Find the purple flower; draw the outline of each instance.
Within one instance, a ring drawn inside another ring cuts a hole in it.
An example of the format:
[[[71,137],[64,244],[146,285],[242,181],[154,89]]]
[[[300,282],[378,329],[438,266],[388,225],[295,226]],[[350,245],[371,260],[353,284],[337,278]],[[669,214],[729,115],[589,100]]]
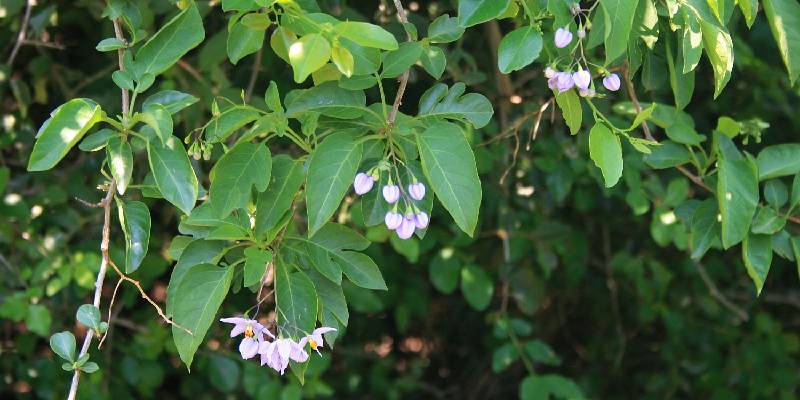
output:
[[[553,77],[549,78],[548,81],[548,86],[551,90],[555,90],[557,89],[558,75],[560,73],[556,72],[555,72]]]
[[[413,183],[408,186],[408,192],[411,198],[418,201],[423,199],[425,195],[426,191],[425,185],[420,182],[416,182],[418,183]]]
[[[399,186],[392,184],[386,185],[382,188],[382,193],[384,198],[389,204],[393,204],[399,200],[400,194],[400,190]]]
[[[572,42],[573,36],[571,32],[567,29],[563,28],[558,28],[555,33],[554,40],[555,46],[558,48],[563,48],[567,46]]]
[[[572,74],[572,79],[575,85],[580,89],[587,89],[591,82],[591,75],[588,70],[579,69],[578,71]]]
[[[620,86],[620,80],[619,76],[615,73],[612,73],[604,78],[603,80],[603,84],[605,88],[611,91],[615,91],[619,90]]]
[[[281,338],[270,342],[262,342],[259,347],[258,352],[261,356],[261,365],[266,365],[283,375],[288,365],[290,360],[298,362],[303,362],[308,359],[308,355],[299,344],[290,339]]]
[[[556,85],[559,92],[564,92],[570,89],[574,86],[574,82],[571,73],[567,72],[559,72],[557,75],[557,80]]]
[[[544,73],[545,77],[549,79],[554,77],[557,71],[551,67],[549,65],[544,71]]]
[[[428,226],[429,222],[429,217],[427,213],[423,211],[418,212],[414,217],[415,227],[418,229],[424,229]]]
[[[266,331],[268,335],[273,336],[261,324],[254,320],[238,317],[233,317],[229,318],[224,318],[220,319],[221,322],[235,324],[229,336],[234,337],[244,333],[245,337],[239,345],[239,350],[243,359],[249,359],[255,356],[258,352],[260,344],[264,342],[263,332]]]
[[[337,330],[335,328],[327,327],[321,327],[316,329],[309,335],[302,338],[299,342],[299,347],[302,349],[307,342],[310,345],[311,349],[315,351],[321,355],[318,349],[323,347],[323,338],[322,334]]]
[[[354,182],[354,187],[355,191],[358,195],[362,195],[368,192],[372,189],[375,179],[371,176],[363,172],[361,172],[356,175]]]
[[[413,214],[404,217],[402,222],[400,226],[396,230],[397,235],[399,238],[404,240],[410,238],[413,234],[416,227],[415,220]]]
[[[389,230],[395,230],[400,226],[403,221],[403,217],[401,214],[394,211],[388,211],[385,216],[385,224]]]
[[[594,97],[595,93],[595,90],[591,88],[586,88],[588,89],[580,89],[579,91],[579,95],[582,97]]]

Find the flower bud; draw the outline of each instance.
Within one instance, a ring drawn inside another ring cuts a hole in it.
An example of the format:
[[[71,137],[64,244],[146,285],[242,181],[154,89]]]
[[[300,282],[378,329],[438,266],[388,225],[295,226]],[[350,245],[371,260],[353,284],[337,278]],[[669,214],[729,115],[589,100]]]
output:
[[[393,204],[399,200],[400,194],[400,190],[399,186],[392,184],[386,185],[382,188],[382,193],[384,198],[387,203]]]
[[[591,88],[586,88],[588,89],[580,89],[579,92],[580,96],[583,97],[590,97],[588,98],[594,97],[595,93],[595,90]]]
[[[603,80],[603,84],[605,88],[611,91],[615,91],[619,90],[621,82],[619,77],[616,73],[612,73],[604,78]]]
[[[358,195],[362,195],[368,192],[372,189],[374,183],[374,179],[369,175],[363,172],[361,172],[356,175],[354,182],[354,190]]]
[[[577,35],[579,39],[584,39],[586,36],[586,30],[582,28],[577,31]]]
[[[416,226],[415,221],[413,215],[408,215],[403,218],[402,222],[396,231],[398,237],[404,240],[410,238],[413,234]]]
[[[556,85],[559,92],[564,92],[570,89],[574,86],[574,82],[571,73],[567,72],[559,72],[557,76],[557,80]]]
[[[429,217],[427,213],[423,211],[421,211],[415,215],[414,218],[415,225],[417,229],[424,229],[428,226],[429,222]]]
[[[549,79],[554,77],[556,75],[557,71],[551,67],[549,66],[545,68],[544,73],[545,77]]]
[[[573,36],[571,32],[567,29],[563,28],[558,28],[555,33],[554,40],[555,46],[558,48],[563,48],[567,46],[572,42]]]
[[[385,224],[389,230],[394,230],[398,229],[401,225],[404,219],[401,214],[394,211],[388,211],[385,216]]]
[[[419,182],[408,185],[408,193],[413,199],[418,201],[423,199],[425,195],[426,191],[425,184]]]
[[[587,89],[591,82],[591,74],[586,70],[581,69],[571,75],[575,85],[580,89]]]

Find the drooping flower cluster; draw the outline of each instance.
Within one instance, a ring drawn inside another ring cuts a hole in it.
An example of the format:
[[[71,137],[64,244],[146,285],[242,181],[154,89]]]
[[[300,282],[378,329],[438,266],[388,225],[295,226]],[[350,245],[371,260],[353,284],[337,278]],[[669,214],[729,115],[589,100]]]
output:
[[[418,207],[416,202],[423,200],[426,194],[426,186],[411,173],[411,183],[410,181],[403,191],[402,181],[395,184],[393,179],[389,177],[386,185],[381,188],[383,199],[392,207],[385,215],[384,222],[387,228],[394,231],[400,239],[409,239],[417,229],[425,229],[429,223],[429,215]],[[374,168],[367,172],[361,172],[356,175],[354,182],[354,189],[357,194],[363,195],[371,191],[375,181],[379,181],[379,168]],[[400,214],[401,200],[405,208],[404,212]]]
[[[596,93],[591,73],[588,69],[589,62],[583,58],[581,50],[581,59],[577,60],[563,71],[559,71],[551,66],[548,66],[545,70],[545,75],[548,79],[548,85],[551,90],[556,90],[560,93],[576,88],[581,97],[594,97]],[[556,30],[554,37],[554,43],[557,48],[564,48],[570,45],[573,41],[573,35],[568,26]],[[617,91],[620,87],[620,77],[615,73],[611,73],[600,67],[600,69],[604,76],[602,82],[604,87],[610,91]],[[582,26],[577,30],[578,43],[586,37],[586,31]],[[578,9],[573,10],[573,14],[579,14],[582,10]],[[578,46],[572,49],[574,53]]]
[[[321,327],[316,329],[310,334],[303,337],[297,342],[290,338],[276,337],[265,327],[255,320],[239,317],[221,318],[221,322],[229,323],[234,325],[229,336],[235,337],[243,333],[245,337],[239,345],[239,351],[243,359],[250,359],[259,354],[261,366],[266,365],[283,375],[291,360],[300,363],[305,362],[309,359],[309,355],[305,349],[306,344],[320,355],[319,348],[323,347],[324,343],[322,334],[337,330],[330,327]],[[271,341],[265,339],[264,335],[270,337]]]

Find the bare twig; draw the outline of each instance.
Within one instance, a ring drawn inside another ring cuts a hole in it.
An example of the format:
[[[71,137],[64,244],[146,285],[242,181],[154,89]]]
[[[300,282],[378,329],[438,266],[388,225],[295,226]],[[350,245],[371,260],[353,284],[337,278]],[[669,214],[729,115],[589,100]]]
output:
[[[632,102],[637,113],[641,113],[642,109],[641,105],[636,94],[635,89],[629,75],[629,67],[627,63],[626,63],[622,70],[629,96]],[[641,125],[646,139],[653,141],[655,140],[650,131],[649,127],[646,122]]]
[[[121,93],[122,109],[123,119],[128,114],[130,110],[129,95],[128,90],[124,89],[121,89]],[[113,21],[113,24],[116,38],[126,43],[127,43],[122,30],[121,23],[119,17]],[[118,49],[118,64],[120,72],[125,70],[124,63],[124,51],[126,50],[122,49]]]
[[[399,85],[392,108],[388,117],[387,122],[387,126],[393,126],[400,106],[402,103],[402,99],[409,79],[410,69],[407,69],[401,76],[399,80]],[[404,24],[408,22],[405,11],[400,0],[393,0],[400,22]],[[411,36],[407,34],[408,41],[412,40]]]
[[[704,265],[699,262],[695,261],[695,264],[700,275],[705,285],[708,289],[710,295],[726,308],[732,312],[742,321],[748,321],[749,317],[748,313],[729,300],[725,295],[720,292],[715,284],[708,274]]]
[[[10,70],[18,54],[19,50],[26,38],[27,32],[27,27],[28,27],[32,9],[34,5],[35,0],[27,0],[26,7],[16,42],[13,47],[6,63]]]
[[[247,88],[245,94],[245,102],[249,102],[252,96],[259,72],[260,72],[262,61],[263,47],[260,47],[255,55],[255,59],[254,59],[251,73]]]
[[[108,318],[107,316],[108,326],[106,331],[101,338],[98,344],[98,349],[102,348],[104,342],[108,335],[111,328],[113,306],[119,289],[124,279],[119,279],[114,289],[111,300],[109,304],[108,311]]]

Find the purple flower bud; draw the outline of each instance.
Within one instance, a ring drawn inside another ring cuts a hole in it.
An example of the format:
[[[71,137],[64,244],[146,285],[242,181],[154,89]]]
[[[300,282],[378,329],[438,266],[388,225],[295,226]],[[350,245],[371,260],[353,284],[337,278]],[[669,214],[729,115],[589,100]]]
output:
[[[558,48],[563,48],[567,46],[572,42],[573,36],[571,32],[567,29],[563,28],[558,28],[555,33],[554,40],[555,46]]]
[[[591,74],[586,70],[581,69],[571,75],[575,85],[580,89],[587,89],[591,82]]]
[[[586,36],[586,30],[584,29],[580,29],[577,31],[577,35],[579,39],[584,39]]]
[[[580,89],[579,92],[580,96],[583,97],[590,97],[588,98],[594,97],[595,93],[595,90],[591,88],[586,88],[588,89]]]
[[[574,86],[574,82],[571,73],[567,72],[559,72],[557,75],[557,80],[556,85],[559,92],[564,92],[570,89]]]
[[[370,191],[372,188],[375,180],[369,175],[365,173],[361,172],[356,175],[354,182],[354,187],[355,191],[358,195],[362,195]]]
[[[413,215],[410,215],[403,218],[401,225],[397,228],[396,233],[399,238],[404,240],[410,238],[413,234],[416,227],[415,221]]]
[[[408,185],[408,193],[413,199],[418,201],[423,199],[425,195],[426,191],[425,185],[420,182],[419,182]]]
[[[554,76],[548,79],[548,87],[552,90],[556,90],[557,88],[558,76],[558,72],[556,72]]]
[[[403,216],[399,213],[392,211],[388,211],[385,216],[385,223],[386,227],[390,230],[395,230],[399,228],[404,220]]]
[[[397,202],[400,196],[400,190],[399,186],[393,184],[391,185],[385,185],[382,189],[382,193],[385,200],[387,202],[390,204]]]
[[[551,67],[549,65],[544,71],[544,73],[545,77],[549,79],[554,77],[555,76],[557,71]]]
[[[429,217],[427,213],[423,211],[418,212],[414,217],[415,221],[415,225],[417,229],[424,229],[428,226],[429,222]]]
[[[607,76],[603,79],[603,84],[605,88],[611,91],[615,91],[619,90],[621,82],[619,76],[615,73],[614,73]]]

